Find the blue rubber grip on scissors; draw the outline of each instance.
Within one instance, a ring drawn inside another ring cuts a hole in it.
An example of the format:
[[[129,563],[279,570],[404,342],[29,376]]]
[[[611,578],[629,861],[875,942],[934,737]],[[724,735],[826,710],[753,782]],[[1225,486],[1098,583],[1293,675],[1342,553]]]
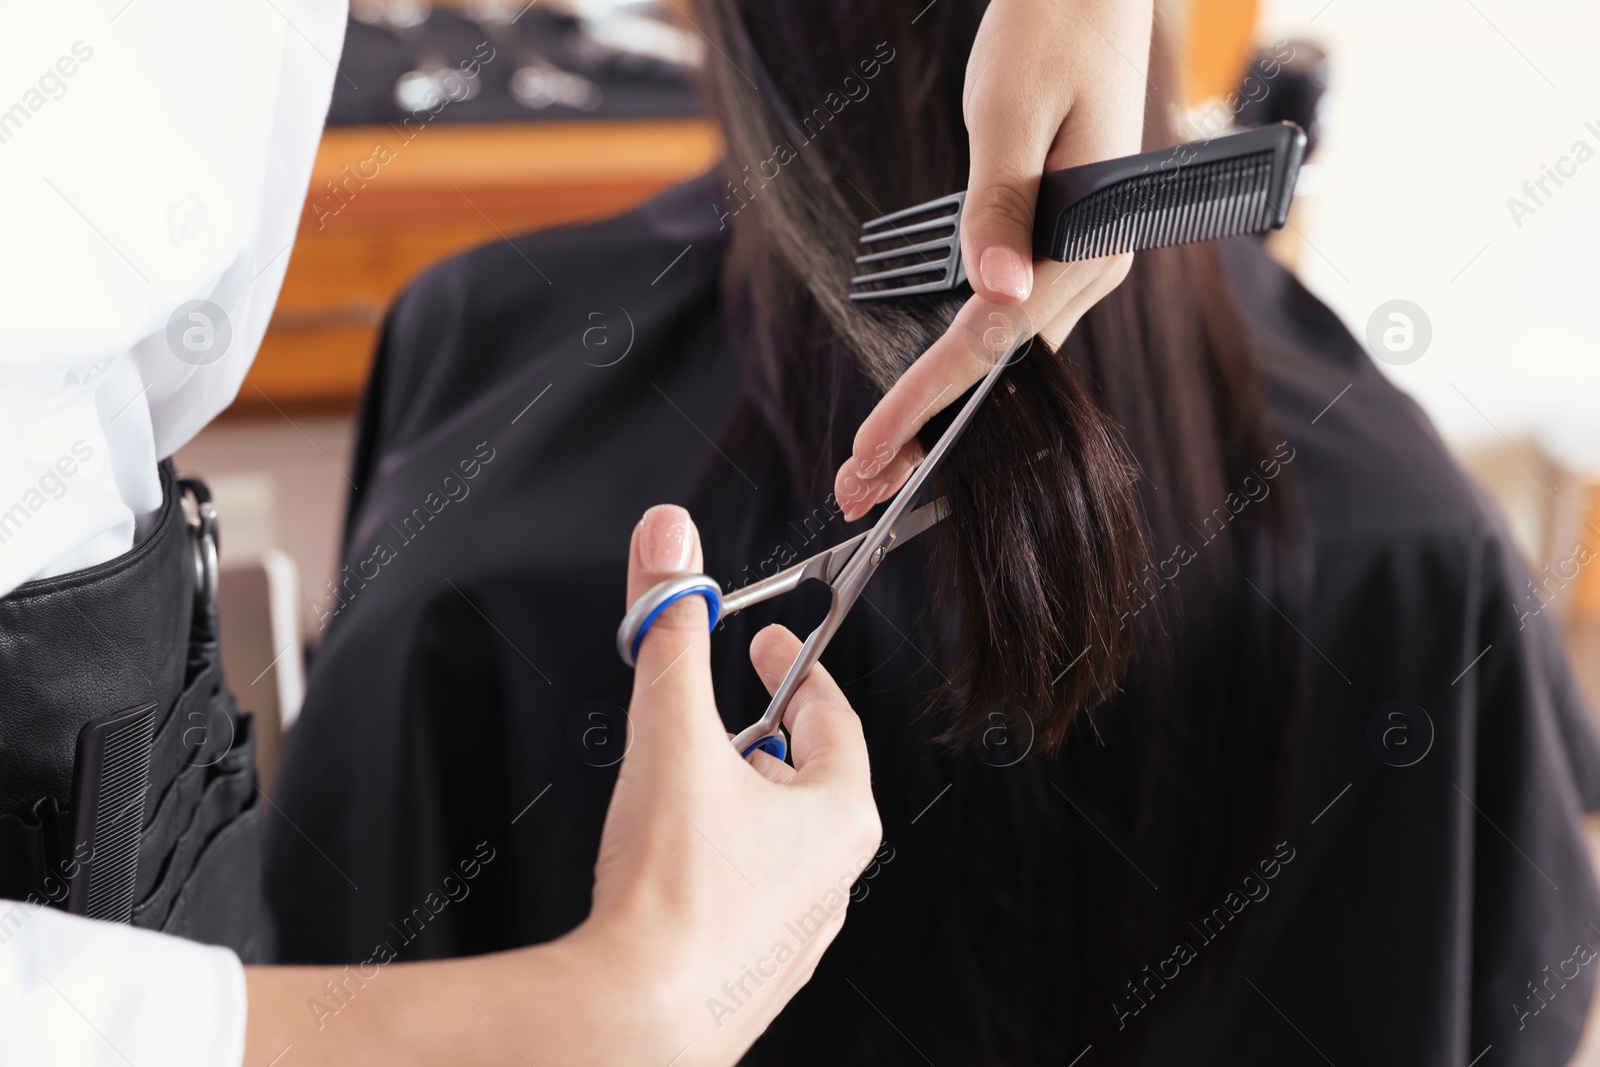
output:
[[[687,596],[696,595],[704,597],[708,605],[709,629],[714,631],[721,614],[720,590],[712,585],[698,585],[680,590],[666,598],[651,611],[641,622],[631,648],[632,655],[636,662],[643,639],[652,625],[669,606]]]
[[[757,741],[742,753],[742,758],[748,758],[751,752],[759,750],[765,752],[781,762],[786,758],[786,746],[782,737],[777,735],[771,735]]]

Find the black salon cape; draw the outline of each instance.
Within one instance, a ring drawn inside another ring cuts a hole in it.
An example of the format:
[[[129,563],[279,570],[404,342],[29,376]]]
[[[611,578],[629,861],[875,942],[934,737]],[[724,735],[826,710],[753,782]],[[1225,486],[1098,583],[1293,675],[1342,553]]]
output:
[[[731,584],[844,536],[840,520],[818,533],[777,472],[719,447],[737,400],[738,370],[719,317],[718,274],[725,242],[711,184],[697,181],[614,220],[493,242],[428,271],[392,310],[362,412],[339,589],[321,596],[326,621],[303,712],[287,741],[270,841],[271,886],[286,960],[345,962],[467,954],[554,938],[584,919],[631,679],[614,650],[630,532],[646,507],[671,500],[694,509],[711,573]],[[1418,408],[1389,385],[1332,314],[1246,240],[1229,245],[1226,258],[1266,349],[1262,368],[1307,514],[1315,578],[1304,621],[1311,705],[1295,746],[1291,804],[1282,834],[1294,857],[1243,915],[1237,954],[1214,989],[1162,992],[1148,1014],[1144,1062],[1242,1064],[1559,1065],[1574,1049],[1600,964],[1600,899],[1577,824],[1600,801],[1600,750],[1559,646],[1501,523],[1453,464]],[[919,650],[920,575],[911,546],[873,582],[874,611],[855,611],[825,658],[865,721],[887,841],[894,849],[795,1010],[838,1038],[832,1063],[940,1063],[940,1014],[937,959],[913,965],[917,936],[862,950],[918,884],[919,850],[967,848],[979,863],[992,829],[964,822],[963,788],[991,768],[942,752],[919,709],[933,678]],[[766,699],[744,656],[759,617],[715,636],[718,701],[731,730],[755,718]]]

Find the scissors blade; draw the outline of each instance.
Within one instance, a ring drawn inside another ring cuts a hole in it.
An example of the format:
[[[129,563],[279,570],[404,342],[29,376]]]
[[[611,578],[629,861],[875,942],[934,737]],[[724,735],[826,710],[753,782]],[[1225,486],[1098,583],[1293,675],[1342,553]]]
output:
[[[889,552],[911,540],[948,515],[950,507],[942,497],[901,516],[891,528],[883,543],[885,553]],[[818,575],[831,584],[848,562],[859,545],[872,531],[868,530],[830,550],[826,564],[826,575]]]
[[[828,581],[835,597],[826,617],[806,639],[800,651],[776,689],[763,717],[736,737],[734,743],[742,755],[758,740],[774,735],[781,725],[790,699],[827,646],[887,552],[915,536],[944,516],[942,499],[911,512],[909,505],[949,452],[1008,365],[1032,336],[1031,330],[1019,330],[1008,342],[1004,353],[974,389],[964,405],[894,497],[873,528],[859,538],[845,544],[855,547],[846,557],[837,547],[827,563],[832,574]],[[833,572],[836,557],[845,558],[843,565]],[[941,509],[923,518],[921,513]]]
[[[722,612],[725,617],[745,608],[791,591],[804,581],[814,578],[832,584],[871,530],[848,539],[766,578],[724,594],[722,598]],[[941,498],[902,516],[895,524],[885,542],[886,552],[914,538],[948,514],[948,504]]]

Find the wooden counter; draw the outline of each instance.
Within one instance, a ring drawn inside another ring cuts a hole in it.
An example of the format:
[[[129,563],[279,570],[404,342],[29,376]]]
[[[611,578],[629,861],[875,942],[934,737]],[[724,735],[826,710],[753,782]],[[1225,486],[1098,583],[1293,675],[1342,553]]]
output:
[[[367,375],[380,316],[407,280],[431,262],[484,241],[542,226],[598,218],[624,210],[663,188],[709,168],[721,150],[715,127],[704,119],[468,126],[415,123],[411,126],[342,127],[326,131],[317,157],[305,212],[272,325],[231,413],[259,414],[282,410],[349,410]],[[1180,55],[1190,102],[1225,91],[1236,83],[1254,32],[1258,0],[1163,0],[1182,46]]]
[[[264,343],[230,414],[350,409],[365,382],[382,313],[407,280],[432,262],[469,246],[534,228],[607,216],[628,208],[671,184],[706,170],[718,156],[721,144],[713,125],[701,120],[476,126],[348,127],[325,132],[279,302]]]

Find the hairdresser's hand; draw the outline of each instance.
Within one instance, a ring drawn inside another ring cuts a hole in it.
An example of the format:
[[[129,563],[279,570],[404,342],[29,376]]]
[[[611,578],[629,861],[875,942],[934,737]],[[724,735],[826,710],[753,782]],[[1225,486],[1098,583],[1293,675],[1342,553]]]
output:
[[[606,821],[597,868],[592,926],[599,944],[637,973],[654,976],[643,992],[667,1009],[659,1023],[663,1045],[631,1062],[666,1062],[688,1046],[679,1064],[733,1063],[807,980],[843,922],[851,885],[878,847],[881,835],[860,721],[824,669],[815,667],[787,710],[795,768],[759,753],[749,765],[733,750],[714,703],[705,602],[692,596],[672,606],[652,627],[639,653],[630,712],[631,740]],[[702,567],[698,533],[684,509],[663,505],[649,510],[633,534],[628,582],[629,603],[665,577]],[[789,631],[773,625],[757,636],[750,656],[770,692],[801,647]]]
[[[956,399],[992,366],[976,354],[970,338],[989,328],[997,311],[1015,321],[1017,304],[1033,330],[1058,347],[1085,312],[1126,278],[1132,254],[1067,264],[1032,259],[1032,228],[1039,178],[1046,171],[1137,153],[1141,147],[1153,0],[992,0],[983,17],[967,65],[963,110],[970,139],[971,166],[962,225],[962,257],[975,293],[947,334],[918,359],[869,416],[855,438],[853,455],[836,477],[836,498],[851,521],[896,490],[922,455],[913,437],[930,418]]]
[[[296,1064],[517,1064],[718,1067],[734,1064],[808,978],[842,925],[852,885],[878,848],[881,836],[860,722],[825,669],[815,666],[787,710],[795,768],[758,752],[748,765],[733,750],[713,702],[705,602],[693,596],[671,607],[654,623],[639,653],[629,717],[631,738],[604,826],[590,918],[564,937],[538,946],[462,959],[392,964],[393,954],[352,968],[249,967],[246,1064],[275,1063],[291,1045]],[[664,505],[648,511],[633,534],[628,577],[629,603],[663,578],[702,566],[698,534],[684,509]],[[772,625],[753,641],[751,658],[769,690],[775,688],[801,646],[789,631]]]

